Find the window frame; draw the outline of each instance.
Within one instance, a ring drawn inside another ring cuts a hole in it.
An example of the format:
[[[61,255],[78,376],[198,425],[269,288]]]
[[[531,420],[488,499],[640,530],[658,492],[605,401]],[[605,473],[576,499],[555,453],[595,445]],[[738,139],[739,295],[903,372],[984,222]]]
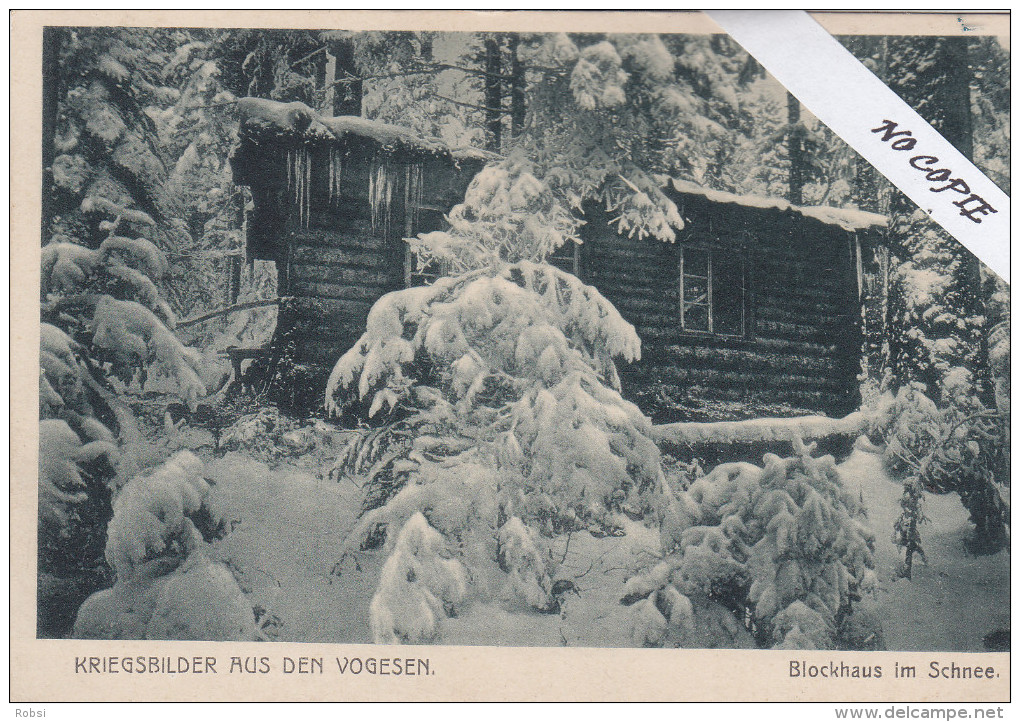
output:
[[[435,273],[423,273],[417,270],[417,255],[412,250],[410,245],[403,240],[400,242],[404,245],[403,278],[404,288],[410,288],[422,285],[428,286],[448,273],[448,269],[441,263]],[[404,230],[403,238],[409,238],[421,232],[420,223],[414,227],[408,214]],[[439,207],[431,205],[423,205],[418,208],[418,213],[439,213],[445,217],[446,211]],[[432,279],[424,282],[414,283],[416,279],[420,281],[426,278]]]
[[[580,279],[580,249],[582,244],[571,240],[567,240],[564,245],[557,249],[557,253],[550,254],[546,259],[546,262],[561,270],[571,273],[575,276]],[[573,246],[569,260],[572,267],[568,270],[552,262],[554,258],[558,260],[567,261],[568,259],[566,254],[561,254],[563,250],[568,245]]]
[[[746,255],[739,249],[727,249],[705,244],[683,244],[679,246],[680,254],[679,293],[681,330],[687,334],[738,339],[745,339],[750,337],[750,316],[748,306],[748,267]],[[716,304],[715,293],[716,275],[713,260],[718,253],[730,253],[739,261],[740,273],[740,331],[735,333],[722,332],[715,329],[715,316]],[[705,278],[707,290],[707,303],[688,303],[686,296],[686,253],[691,250],[706,252],[706,276],[698,276],[690,274],[692,278]],[[688,306],[707,305],[708,317],[708,329],[689,328],[686,319]]]

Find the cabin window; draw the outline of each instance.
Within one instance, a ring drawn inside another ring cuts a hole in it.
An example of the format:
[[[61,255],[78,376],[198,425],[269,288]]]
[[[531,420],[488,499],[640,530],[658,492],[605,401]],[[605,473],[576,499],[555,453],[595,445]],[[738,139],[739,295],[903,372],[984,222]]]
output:
[[[745,332],[745,284],[744,261],[742,255],[736,252],[694,247],[681,247],[681,326],[686,331],[709,333],[731,336],[743,336]]]
[[[404,279],[405,287],[410,287],[430,285],[442,276],[447,274],[448,270],[441,264],[434,261],[420,268],[418,254],[413,252],[409,244],[405,243],[404,272]],[[442,208],[422,205],[417,209],[417,221],[413,226],[409,220],[404,230],[406,237],[448,228],[445,218],[445,213]]]
[[[549,264],[574,275],[580,277],[579,268],[580,244],[572,241],[568,241],[547,258]]]

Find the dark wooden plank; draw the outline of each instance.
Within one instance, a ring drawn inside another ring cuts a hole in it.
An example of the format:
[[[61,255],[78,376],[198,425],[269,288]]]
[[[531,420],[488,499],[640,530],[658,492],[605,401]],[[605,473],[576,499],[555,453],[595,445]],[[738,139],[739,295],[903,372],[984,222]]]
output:
[[[403,247],[402,242],[380,237],[382,234],[373,234],[370,227],[362,227],[355,225],[344,227],[334,226],[327,228],[307,228],[291,231],[288,235],[292,243],[298,246],[322,248],[340,248],[358,251],[365,251],[369,250],[382,252],[390,250],[396,246]]]
[[[352,251],[336,248],[329,248],[295,245],[292,249],[290,260],[292,264],[331,264],[352,267],[370,268],[387,267],[392,265],[392,260],[383,253],[368,251]]]
[[[334,264],[320,265],[313,263],[294,263],[291,267],[291,277],[293,282],[297,284],[306,282],[319,283],[333,283],[343,285],[357,284],[376,289],[382,293],[402,285],[403,277],[402,269],[398,275],[392,267],[378,268],[357,268]]]
[[[652,368],[646,368],[646,372],[654,372],[657,377],[667,382],[688,386],[701,386],[749,391],[764,389],[828,391],[836,392],[843,389],[844,385],[824,375],[790,373],[785,369],[765,370],[748,372],[728,369],[698,368],[671,366],[656,366]]]
[[[320,283],[308,281],[292,281],[292,291],[295,295],[310,296],[326,299],[351,300],[356,301],[368,301],[373,303],[392,289],[376,286],[349,284]]]
[[[721,370],[767,370],[787,367],[817,371],[826,376],[834,374],[840,370],[839,361],[829,356],[792,355],[788,353],[778,353],[760,349],[741,349],[713,348],[693,346],[671,346],[663,349],[663,357],[677,364],[695,368],[713,368]]]

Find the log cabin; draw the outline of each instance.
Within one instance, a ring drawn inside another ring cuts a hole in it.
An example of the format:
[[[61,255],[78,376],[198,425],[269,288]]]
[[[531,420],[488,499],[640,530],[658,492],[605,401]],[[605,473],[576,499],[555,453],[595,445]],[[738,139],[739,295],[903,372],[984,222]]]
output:
[[[685,224],[674,243],[620,236],[606,211],[592,203],[586,207],[581,244],[563,248],[548,260],[599,289],[636,328],[642,340],[642,359],[620,367],[623,392],[657,422],[730,420],[763,416],[846,415],[860,405],[863,268],[887,221],[882,216],[848,209],[794,206],[783,200],[732,195],[663,177],[663,189],[677,205]],[[276,261],[281,301],[276,330],[261,363],[275,401],[307,410],[320,406],[325,379],[332,365],[362,334],[370,306],[385,293],[431,280],[419,270],[402,239],[444,227],[446,213],[461,200],[472,177],[495,156],[476,149],[454,149],[438,140],[422,138],[403,128],[354,117],[322,118],[305,105],[248,98],[240,101],[240,139],[231,160],[236,184],[249,187],[252,201],[245,221],[248,257]]]

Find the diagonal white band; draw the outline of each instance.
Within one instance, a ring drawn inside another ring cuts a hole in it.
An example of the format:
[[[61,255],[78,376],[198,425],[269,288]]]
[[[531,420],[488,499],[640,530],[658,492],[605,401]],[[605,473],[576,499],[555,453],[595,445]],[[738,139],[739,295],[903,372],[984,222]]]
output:
[[[1009,281],[1010,198],[804,11],[705,11],[713,19],[820,120],[844,140],[945,229],[1008,283]]]

